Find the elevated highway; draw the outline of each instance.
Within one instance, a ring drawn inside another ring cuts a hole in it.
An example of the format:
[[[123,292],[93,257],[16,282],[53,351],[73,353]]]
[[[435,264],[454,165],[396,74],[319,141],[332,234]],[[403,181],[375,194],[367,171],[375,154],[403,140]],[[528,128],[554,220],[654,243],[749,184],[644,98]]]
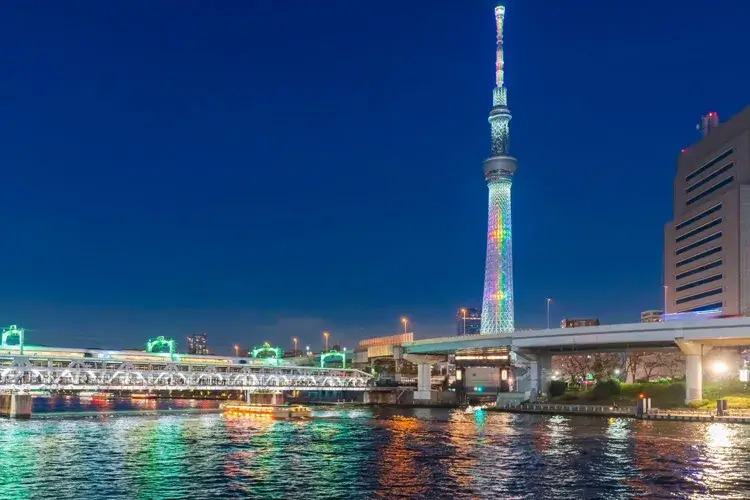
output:
[[[465,350],[477,351],[506,348],[524,365],[528,367],[530,391],[539,391],[550,377],[551,355],[569,355],[590,352],[621,352],[660,349],[678,349],[686,355],[686,402],[702,398],[702,356],[715,347],[750,346],[750,317],[734,317],[652,323],[641,323],[525,331],[518,331],[508,335],[482,335],[441,337],[405,342],[401,346],[404,356],[423,356],[427,364],[430,355],[454,353]],[[428,385],[426,379],[420,387]]]

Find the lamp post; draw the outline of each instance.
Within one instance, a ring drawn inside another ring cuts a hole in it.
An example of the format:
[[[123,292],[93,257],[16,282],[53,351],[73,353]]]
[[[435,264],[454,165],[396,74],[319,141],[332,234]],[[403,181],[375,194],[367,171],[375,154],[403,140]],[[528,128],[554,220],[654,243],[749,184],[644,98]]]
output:
[[[465,337],[466,333],[466,312],[467,312],[466,308],[461,308],[461,310],[463,317],[463,334]]]
[[[297,352],[298,339],[295,337],[292,338],[294,348],[293,349],[293,353],[295,357]]]
[[[402,317],[401,320],[402,324],[403,322],[404,330],[404,334],[408,333],[407,332],[408,319],[406,317]]]
[[[239,347],[238,345],[234,345],[235,355],[237,357],[238,357],[238,353]]]
[[[323,334],[325,341],[325,351],[327,352],[329,349],[329,333],[327,332],[323,332]]]
[[[548,297],[547,299],[546,297],[547,316],[547,328],[549,331],[550,327],[550,304],[552,299]]]
[[[663,285],[664,299],[664,307],[663,314],[667,314],[668,313],[667,309],[668,299],[668,287],[667,285]]]

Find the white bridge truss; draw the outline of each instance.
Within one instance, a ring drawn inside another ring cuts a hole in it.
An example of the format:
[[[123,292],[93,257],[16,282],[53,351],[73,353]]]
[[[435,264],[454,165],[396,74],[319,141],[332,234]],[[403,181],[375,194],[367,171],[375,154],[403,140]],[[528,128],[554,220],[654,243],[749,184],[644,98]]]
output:
[[[266,391],[298,390],[305,391],[330,390],[358,391],[369,390],[372,385],[372,377],[366,373],[356,369],[325,368],[294,366],[254,366],[237,364],[216,366],[191,363],[167,362],[161,363],[82,359],[60,361],[59,359],[18,356],[0,359],[0,391],[48,390],[99,391],[211,390],[219,391],[234,390]]]

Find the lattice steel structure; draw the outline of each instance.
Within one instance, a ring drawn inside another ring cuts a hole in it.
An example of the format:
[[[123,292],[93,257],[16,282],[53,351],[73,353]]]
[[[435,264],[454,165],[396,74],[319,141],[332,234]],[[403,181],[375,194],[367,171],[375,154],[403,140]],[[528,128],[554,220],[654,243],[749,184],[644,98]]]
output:
[[[496,6],[495,13],[497,38],[496,53],[496,86],[493,91],[493,105],[489,117],[491,132],[491,156],[484,161],[484,173],[489,191],[487,248],[481,326],[480,334],[501,334],[514,332],[514,322],[511,207],[511,191],[512,179],[516,169],[516,159],[509,155],[509,125],[511,114],[507,104],[507,90],[504,83],[503,32],[505,12],[504,6]]]
[[[372,375],[354,369],[289,366],[282,367],[252,366],[237,364],[220,366],[194,363],[173,363],[166,359],[163,363],[85,359],[63,360],[52,358],[17,356],[0,357],[0,391],[56,390],[101,391],[206,390],[224,391],[229,390],[337,390],[358,391],[369,390],[372,385]]]

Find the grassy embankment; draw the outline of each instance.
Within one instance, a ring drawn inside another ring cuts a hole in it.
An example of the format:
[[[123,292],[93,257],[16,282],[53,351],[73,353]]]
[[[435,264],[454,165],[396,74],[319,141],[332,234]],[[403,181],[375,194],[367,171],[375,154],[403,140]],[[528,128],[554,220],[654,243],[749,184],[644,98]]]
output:
[[[727,399],[729,409],[750,409],[750,389],[745,384],[738,381],[719,383],[704,383],[703,392],[705,398],[685,406],[685,386],[683,382],[663,383],[648,383],[620,384],[620,393],[615,395],[598,394],[595,390],[581,391],[570,391],[561,396],[553,398],[550,402],[568,404],[610,404],[615,403],[620,406],[634,406],[641,393],[652,399],[652,407],[662,409],[691,407],[711,409],[716,408],[716,399]]]

